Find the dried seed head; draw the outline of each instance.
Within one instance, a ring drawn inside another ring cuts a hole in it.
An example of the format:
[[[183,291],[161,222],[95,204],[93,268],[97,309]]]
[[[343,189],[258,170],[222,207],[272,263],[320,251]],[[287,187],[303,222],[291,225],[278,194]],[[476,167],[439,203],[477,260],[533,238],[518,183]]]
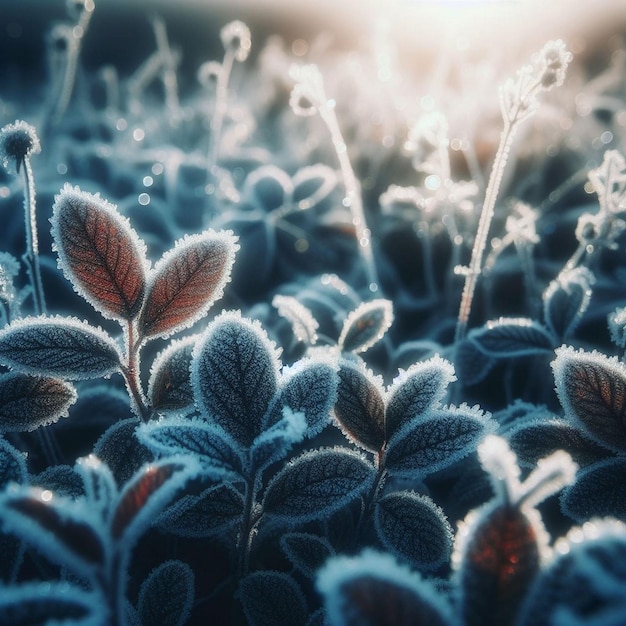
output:
[[[538,56],[538,64],[541,69],[541,86],[546,90],[563,84],[567,68],[573,57],[573,56],[567,49],[564,42],[560,40],[549,41],[540,52]]]
[[[249,28],[246,24],[238,20],[236,20],[223,27],[220,33],[220,36],[225,50],[233,52],[237,61],[242,62],[246,60],[250,52],[251,46],[251,37]]]
[[[222,65],[215,61],[210,61],[202,64],[199,68],[197,74],[198,83],[206,88],[213,88],[217,83],[222,70]]]
[[[17,173],[19,173],[20,167],[24,160],[34,154],[40,153],[41,149],[39,141],[34,127],[23,121],[16,121],[15,123],[4,126],[0,131],[0,157],[4,166],[7,171],[12,171],[13,164]]]
[[[290,98],[290,106],[295,114],[301,116],[310,116],[315,114],[326,102],[326,97],[321,73],[316,65],[311,64],[301,66],[295,65],[290,68],[290,75],[296,83],[292,90]]]

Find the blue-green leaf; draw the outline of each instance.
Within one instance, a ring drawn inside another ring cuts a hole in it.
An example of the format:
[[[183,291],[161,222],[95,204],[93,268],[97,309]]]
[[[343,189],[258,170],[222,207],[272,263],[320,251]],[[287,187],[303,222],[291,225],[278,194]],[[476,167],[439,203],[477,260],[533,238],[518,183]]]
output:
[[[44,624],[55,624],[71,626],[97,626],[107,619],[108,611],[99,594],[84,591],[81,587],[64,582],[51,582],[30,582],[12,586],[3,587],[0,596],[0,625],[5,626],[30,626]]]
[[[197,538],[205,538],[220,534],[224,532],[241,521],[244,507],[243,497],[239,491],[227,483],[223,483],[210,486],[198,494],[185,494],[164,510],[158,517],[156,521],[157,525],[171,533],[179,536]]]
[[[381,380],[373,375],[361,362],[342,360],[340,364],[339,375],[339,384],[337,390],[337,400],[334,411],[335,417],[341,429],[350,440],[363,448],[376,452],[381,449],[385,441],[385,417],[384,392]]]
[[[463,405],[459,407],[442,408],[430,411],[426,416],[415,418],[399,430],[394,437],[389,440],[384,459],[385,466],[390,473],[411,478],[423,477],[449,466],[473,452],[480,441],[485,435],[495,429],[495,423],[476,407],[472,408]]]
[[[388,392],[385,416],[386,439],[391,438],[404,423],[417,416],[424,414],[428,409],[432,408],[444,398],[448,385],[456,379],[452,364],[437,355],[424,362],[415,363],[406,371],[401,372],[393,382]]]
[[[291,532],[282,536],[280,540],[280,546],[292,565],[306,576],[310,578],[314,578],[318,569],[331,557],[335,555],[335,550],[327,539],[310,533],[300,532]]]
[[[610,516],[626,521],[626,459],[621,457],[607,459],[584,468],[577,475],[576,482],[565,489],[560,498],[562,511],[567,515],[578,522],[582,522],[592,518]]]
[[[196,402],[204,417],[218,424],[243,447],[249,447],[263,429],[265,415],[276,392],[279,363],[273,346],[260,326],[235,314],[229,313],[221,316],[211,324],[194,350],[191,371],[191,378]]]
[[[137,431],[137,436],[140,441],[158,455],[167,456],[178,454],[192,454],[200,463],[205,474],[217,479],[226,477],[231,478],[240,476],[242,472],[242,461],[237,444],[218,426],[207,423],[203,420],[178,417],[171,417],[142,424]]]
[[[237,595],[241,603],[249,626],[302,626],[306,621],[308,613],[305,596],[297,583],[286,573],[274,571],[256,571],[241,580]]]
[[[525,318],[500,318],[487,323],[484,327],[471,331],[468,337],[484,355],[499,358],[509,358],[546,352],[553,352],[555,339],[543,326],[532,320]]]
[[[49,466],[43,471],[35,475],[30,477],[30,485],[41,489],[54,492],[56,496],[62,496],[73,499],[81,497],[85,495],[85,486],[80,474],[76,472],[74,468],[68,465],[62,464]]]
[[[194,575],[189,565],[177,560],[170,560],[162,563],[151,572],[140,588],[138,602],[138,611],[142,624],[146,625],[151,624],[162,626],[182,626],[190,616],[194,597]]]
[[[506,433],[506,437],[517,456],[520,464],[530,468],[535,467],[538,461],[558,450],[564,450],[569,453],[577,464],[582,467],[606,458],[608,451],[587,437],[578,427],[563,419],[534,417],[535,418],[522,419],[519,423],[515,423]]]
[[[585,433],[596,442],[614,451],[626,452],[626,366],[614,359],[597,352],[576,351],[569,347],[562,347],[556,350],[556,359],[552,362],[557,394],[567,417],[582,428]]]
[[[148,394],[152,408],[159,411],[176,410],[192,406],[194,401],[190,378],[190,369],[194,345],[198,340],[198,336],[191,336],[180,340],[172,341],[169,346],[158,355],[152,366],[148,387]]]
[[[328,424],[330,413],[337,396],[337,377],[336,368],[328,362],[304,359],[299,361],[293,366],[283,372],[280,390],[273,402],[265,422],[265,429],[274,424],[282,418],[283,407],[288,407],[294,412],[303,413],[307,426],[306,436],[315,436]]]
[[[369,489],[374,482],[375,468],[361,456],[347,449],[337,448],[331,449],[325,448],[307,452],[286,464],[283,468],[269,483],[265,494],[263,506],[265,512],[295,524],[308,520],[321,519],[340,509]]]
[[[332,558],[317,575],[317,587],[323,596],[329,624],[333,626],[361,626],[368,624],[379,626],[451,626],[456,623],[451,608],[445,599],[429,581],[423,579],[420,575],[397,563],[393,557],[367,549],[356,557],[340,556]]]
[[[120,356],[117,346],[111,337],[101,330],[74,318],[40,316],[27,318],[14,322],[0,331],[0,363],[25,373],[56,377],[71,380],[86,379],[110,375],[120,368]]]
[[[566,537],[557,541],[553,559],[536,578],[516,622],[520,626],[537,626],[568,625],[619,626],[626,623],[626,595],[624,591],[626,584],[626,525],[612,520],[594,520],[580,528],[573,528]]]
[[[56,378],[36,376],[19,372],[10,372],[0,376],[0,432],[31,431],[37,428],[57,421],[60,417],[67,416],[69,407],[76,401],[77,396],[73,387],[68,383]]]
[[[258,472],[273,463],[285,457],[294,445],[303,439],[307,429],[307,425],[303,413],[299,412],[293,412],[289,407],[284,406],[282,419],[267,429],[255,439],[250,449],[251,466]]]
[[[582,266],[569,270],[562,271],[550,284],[543,294],[544,310],[544,316],[547,327],[555,336],[562,340],[567,339],[574,331],[584,313],[588,307],[591,297],[591,288],[594,278],[588,268]]]
[[[443,512],[429,497],[410,492],[401,491],[387,494],[376,502],[374,517],[376,531],[384,547],[402,559],[407,560],[415,567],[421,570],[433,570],[447,562],[451,556],[453,538],[452,529]]]
[[[357,353],[364,352],[377,343],[385,334],[393,322],[393,306],[391,301],[383,299],[378,299],[362,303],[347,316],[338,340],[338,345],[341,350]]]
[[[55,495],[50,491],[32,487],[11,488],[0,497],[0,518],[4,530],[16,535],[35,547],[52,561],[60,565],[68,567],[80,576],[92,576],[105,562],[108,546],[102,523],[96,512],[91,509],[82,501],[75,501],[65,497]]]

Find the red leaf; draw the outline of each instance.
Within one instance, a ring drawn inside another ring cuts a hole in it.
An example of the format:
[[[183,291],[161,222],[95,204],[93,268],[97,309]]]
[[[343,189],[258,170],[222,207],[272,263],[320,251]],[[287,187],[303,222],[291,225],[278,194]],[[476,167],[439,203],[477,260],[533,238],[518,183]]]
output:
[[[184,467],[179,463],[169,463],[157,466],[149,466],[125,491],[116,507],[111,526],[112,536],[118,540],[141,511],[148,501],[176,472]]]
[[[97,196],[66,185],[55,199],[52,221],[52,233],[59,256],[59,264],[77,292],[105,316],[121,321],[133,319],[139,311],[145,290],[145,247],[126,219],[119,214],[114,206]]]
[[[529,587],[539,570],[540,554],[535,527],[523,511],[512,505],[499,505],[487,512],[473,529],[463,560],[461,582],[463,600],[462,607],[464,622],[468,626],[504,626],[514,623],[520,605]]]
[[[188,236],[178,241],[173,249],[166,253],[156,265],[147,291],[145,303],[141,316],[140,327],[144,337],[166,336],[176,331],[191,325],[205,314],[216,299],[222,295],[224,286],[229,279],[236,249],[236,239],[230,231],[217,233],[209,230],[199,235]]]

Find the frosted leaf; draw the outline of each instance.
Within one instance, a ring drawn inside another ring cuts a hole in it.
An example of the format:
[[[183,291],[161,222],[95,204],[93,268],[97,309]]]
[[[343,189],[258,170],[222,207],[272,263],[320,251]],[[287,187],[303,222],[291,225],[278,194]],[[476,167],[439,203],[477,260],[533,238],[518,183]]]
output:
[[[310,310],[300,303],[295,297],[280,295],[275,295],[272,301],[272,305],[276,308],[281,316],[288,320],[291,325],[293,333],[297,340],[303,342],[308,345],[314,345],[317,341],[317,331],[319,324],[314,318]]]
[[[148,447],[140,443],[134,434],[139,422],[137,418],[130,418],[113,423],[100,437],[95,444],[93,453],[105,463],[111,470],[119,486],[126,483],[140,467],[154,459],[154,454]]]
[[[292,177],[293,191],[293,202],[302,210],[312,209],[316,207],[328,197],[338,184],[338,177],[336,171],[330,167],[319,163],[314,165],[300,168]]]
[[[457,582],[459,590],[460,613],[466,626],[496,626],[515,623],[515,618],[528,590],[539,572],[541,559],[540,539],[535,525],[525,512],[514,506],[502,504],[496,500],[494,504],[488,505],[470,517],[459,527],[455,558],[458,569]]]
[[[0,496],[0,517],[4,531],[14,534],[24,541],[33,546],[53,562],[69,568],[79,576],[92,577],[99,568],[103,567],[109,547],[104,528],[98,515],[82,501],[76,501],[54,494],[50,491],[32,487],[10,489]]]
[[[114,540],[125,544],[127,550],[132,547],[142,533],[146,531],[156,517],[171,501],[188,480],[197,476],[200,470],[199,463],[190,457],[172,457],[151,464],[138,471],[126,485],[113,505],[110,521],[110,533]]]
[[[31,476],[29,480],[31,486],[44,490],[51,491],[57,496],[61,496],[75,500],[76,499],[85,496],[85,486],[81,476],[72,466],[61,464],[49,466],[43,471]]]
[[[357,353],[365,352],[379,341],[387,331],[393,322],[393,306],[391,301],[383,299],[378,299],[363,303],[347,316],[338,340],[338,345],[341,350]]]
[[[27,478],[27,472],[25,456],[7,441],[0,439],[0,490],[11,482],[18,483],[24,483]]]
[[[100,197],[66,184],[55,199],[51,221],[54,247],[59,256],[59,266],[76,291],[98,311],[109,318],[123,322],[133,319],[138,313],[143,301],[147,271],[146,246],[131,227],[129,221],[118,212],[115,206]]]
[[[414,418],[403,426],[388,442],[385,453],[384,465],[391,474],[401,477],[420,478],[448,467],[473,452],[484,436],[495,429],[496,424],[477,408],[463,407],[453,407],[431,410],[427,415]]]
[[[594,281],[594,277],[586,267],[579,267],[574,269],[562,272],[548,287],[543,294],[544,308],[544,315],[547,326],[554,335],[562,340],[571,336],[588,306],[591,298],[591,286]]]
[[[626,451],[626,367],[614,358],[610,358],[598,352],[576,351],[572,348],[564,346],[556,350],[556,358],[552,363],[557,395],[568,419],[580,427],[591,439],[613,451]]]
[[[565,514],[578,522],[586,521],[592,517],[611,516],[626,521],[626,461],[622,456],[603,460],[587,467],[579,472],[575,483],[565,489],[560,498],[561,508]]]
[[[462,383],[466,386],[477,384],[486,378],[497,362],[496,358],[486,355],[483,351],[478,342],[466,338],[457,345],[455,365],[456,371]],[[474,331],[469,331],[471,336]]]
[[[292,577],[285,573],[270,570],[253,572],[241,580],[235,597],[241,602],[248,626],[268,626],[272,625],[291,626],[302,626],[306,621],[308,614],[306,599],[300,587]]]
[[[451,626],[456,623],[451,607],[434,585],[406,567],[397,563],[393,557],[366,548],[359,556],[335,556],[318,572],[317,587],[324,599],[328,621],[333,626],[361,626],[366,623],[378,626],[414,626],[422,623],[431,626]]]
[[[535,466],[538,460],[560,449],[564,450],[569,453],[578,465],[584,466],[606,458],[607,450],[586,437],[581,430],[567,421],[562,419],[539,417],[526,420],[514,425],[507,431],[506,435],[512,448],[515,452],[521,465],[531,468]]]
[[[27,318],[14,322],[0,331],[0,363],[26,373],[76,380],[107,376],[118,370],[120,366],[120,356],[117,346],[111,337],[100,329],[74,318],[40,316]]]
[[[337,448],[331,449],[323,448],[304,453],[284,466],[270,481],[266,490],[263,505],[265,513],[295,524],[315,519],[322,519],[345,506],[368,490],[373,483],[375,472],[374,467],[359,455],[347,449]]]
[[[209,230],[197,235],[187,236],[177,241],[172,249],[165,253],[155,266],[148,278],[145,300],[139,319],[139,327],[143,337],[166,337],[195,323],[204,316],[216,300],[222,296],[225,285],[230,279],[230,274],[238,248],[237,239],[231,231],[216,232]]]
[[[187,564],[177,560],[170,560],[162,563],[152,570],[140,588],[137,608],[142,624],[157,624],[161,626],[181,626],[190,618],[194,597],[194,573]]]
[[[335,419],[346,437],[358,445],[368,450],[376,452],[382,448],[385,441],[384,393],[380,379],[376,378],[362,363],[354,363],[345,359],[340,363],[337,401],[334,410]]]
[[[224,483],[209,486],[198,494],[190,493],[185,494],[163,510],[156,519],[156,525],[167,532],[179,536],[191,538],[207,538],[223,534],[235,526],[241,523],[244,509],[244,502],[241,493],[228,483]]]
[[[111,504],[117,496],[117,487],[115,480],[111,471],[106,464],[93,454],[78,459],[75,465],[75,473],[81,477],[85,497],[90,504],[99,511],[103,519],[108,515]]]
[[[280,544],[281,548],[289,560],[296,569],[309,578],[314,579],[317,571],[330,557],[335,555],[335,550],[327,539],[310,533],[300,532],[291,532],[283,535],[280,539]]]
[[[249,453],[250,464],[254,471],[258,472],[275,462],[284,458],[295,444],[299,442],[304,438],[307,428],[307,424],[303,413],[293,411],[286,405],[282,410],[283,418],[262,432],[253,442]]]
[[[249,447],[257,436],[263,431],[265,415],[277,391],[277,383],[279,362],[273,346],[261,326],[235,314],[228,313],[220,316],[210,325],[194,349],[191,372],[192,385],[196,402],[205,419],[213,421],[220,426],[243,447]]]
[[[159,411],[179,410],[192,406],[194,401],[190,378],[190,371],[193,349],[200,336],[194,335],[180,340],[172,341],[165,350],[159,353],[155,359],[151,368],[148,386],[148,396],[153,409]]]
[[[288,174],[281,169],[273,165],[265,165],[257,168],[247,176],[242,194],[244,201],[251,203],[255,208],[259,208],[265,213],[269,213],[291,203],[293,188],[292,180]]]
[[[137,431],[137,439],[158,455],[170,456],[177,454],[191,454],[197,459],[201,466],[204,474],[216,479],[231,478],[240,476],[242,472],[242,461],[237,444],[220,428],[203,420],[172,417],[142,424]]]
[[[409,420],[424,413],[442,400],[446,394],[449,383],[456,380],[452,364],[437,355],[427,361],[413,364],[407,371],[402,371],[394,380],[387,393],[385,419],[385,426],[386,438],[389,439],[405,423]]]
[[[0,624],[16,626],[24,624],[74,624],[82,626],[96,626],[102,623],[102,617],[108,615],[108,608],[103,604],[101,595],[93,592],[88,592],[79,586],[64,582],[47,581],[45,582],[27,582],[17,585],[3,586],[0,596]]]
[[[302,413],[306,422],[307,429],[304,436],[311,437],[322,431],[329,422],[329,416],[337,397],[337,383],[338,379],[335,366],[328,361],[308,359],[302,359],[283,373],[279,391],[273,400],[264,420],[264,429],[276,423],[282,415],[284,407],[289,407],[292,411]]]
[[[624,623],[626,612],[626,597],[623,592],[626,580],[626,525],[611,519],[594,519],[577,528],[571,529],[566,537],[556,542],[553,559],[536,579],[529,593],[516,623],[520,626],[564,626],[568,624],[602,626],[617,626]]]
[[[421,570],[433,570],[447,562],[451,555],[453,538],[452,529],[443,512],[430,498],[410,492],[397,491],[386,495],[376,501],[374,516],[376,532],[384,547],[403,560],[407,560],[415,567]]]
[[[31,431],[39,427],[55,422],[61,417],[67,416],[69,407],[76,401],[77,397],[75,390],[70,384],[55,378],[34,376],[17,372],[11,372],[0,376],[0,432]]]
[[[0,252],[0,305],[3,310],[0,316],[0,324],[3,317],[6,323],[19,315],[20,298],[15,286],[15,280],[19,274],[20,268],[19,262],[11,254]]]
[[[492,483],[492,487],[497,497],[506,502],[516,502],[519,495],[521,486],[520,479],[521,474],[516,457],[505,440],[498,436],[490,435],[479,445],[477,449],[480,462],[484,470],[488,473]]]
[[[481,352],[490,357],[503,358],[509,358],[546,352],[552,352],[555,340],[546,329],[535,321],[525,318],[502,318],[488,322],[484,327],[471,331],[468,337]]]

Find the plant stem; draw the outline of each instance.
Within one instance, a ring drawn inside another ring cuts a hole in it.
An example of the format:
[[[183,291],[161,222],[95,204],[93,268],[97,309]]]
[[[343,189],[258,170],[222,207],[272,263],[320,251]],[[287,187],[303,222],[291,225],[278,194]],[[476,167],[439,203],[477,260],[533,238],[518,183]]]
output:
[[[469,266],[466,273],[464,286],[459,311],[455,335],[455,345],[465,338],[472,303],[477,283],[478,277],[481,273],[482,263],[491,221],[494,215],[497,196],[501,183],[504,171],[517,126],[515,122],[505,120],[488,185],[475,239]]]
[[[225,53],[220,72],[218,76],[216,90],[215,105],[211,123],[211,128],[207,164],[207,171],[211,179],[214,176],[218,158],[221,136],[228,103],[228,85],[235,59],[235,51],[228,48]]]
[[[140,339],[135,337],[135,331],[133,322],[129,321],[127,328],[127,342],[128,350],[127,365],[120,369],[125,380],[126,386],[130,396],[134,410],[143,422],[147,422],[150,418],[152,412],[147,402],[142,390],[140,378],[140,359],[139,355]]]
[[[379,288],[379,283],[371,242],[371,233],[366,223],[359,183],[354,173],[347,151],[347,146],[343,138],[334,110],[334,106],[327,101],[319,109],[320,115],[330,131],[332,141],[338,158],[346,192],[344,203],[351,210],[352,220],[356,230],[357,245],[363,259],[365,272],[368,288],[371,292],[377,292]]]
[[[25,221],[26,243],[26,251],[23,259],[27,266],[32,288],[34,310],[36,315],[41,315],[46,313],[46,307],[43,289],[39,259],[38,235],[37,231],[36,214],[36,198],[34,180],[30,159],[26,156],[22,162],[22,167],[24,174],[24,199]]]

